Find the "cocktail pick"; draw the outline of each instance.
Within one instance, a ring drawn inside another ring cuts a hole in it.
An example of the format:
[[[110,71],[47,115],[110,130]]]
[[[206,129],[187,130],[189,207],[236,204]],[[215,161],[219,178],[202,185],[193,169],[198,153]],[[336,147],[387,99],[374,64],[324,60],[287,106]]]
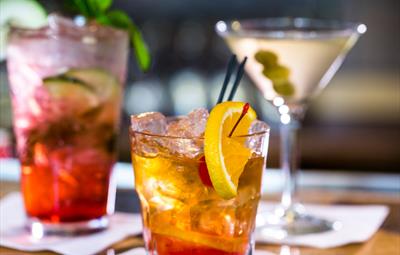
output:
[[[250,106],[249,103],[246,103],[243,107],[242,112],[239,118],[236,122],[234,126],[228,136],[229,137],[231,137],[233,134],[238,125],[242,119],[248,111]]]

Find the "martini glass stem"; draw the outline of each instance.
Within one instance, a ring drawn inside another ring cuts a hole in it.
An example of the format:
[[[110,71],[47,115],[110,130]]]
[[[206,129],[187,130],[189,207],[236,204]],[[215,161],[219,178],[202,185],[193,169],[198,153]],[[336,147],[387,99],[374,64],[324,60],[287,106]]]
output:
[[[284,210],[290,210],[297,201],[296,192],[297,181],[298,157],[298,151],[297,136],[299,125],[296,121],[285,124],[281,123],[280,131],[281,135],[281,162],[283,178],[284,182],[283,186],[283,190],[281,200],[281,206],[283,206]]]

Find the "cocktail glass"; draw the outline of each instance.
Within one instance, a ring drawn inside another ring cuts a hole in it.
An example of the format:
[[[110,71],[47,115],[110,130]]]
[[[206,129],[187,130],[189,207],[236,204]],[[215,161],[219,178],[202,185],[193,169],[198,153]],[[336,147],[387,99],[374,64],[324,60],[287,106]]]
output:
[[[113,212],[115,193],[115,185],[110,181],[113,165],[116,159],[116,138],[118,129],[121,98],[126,69],[128,49],[128,37],[126,32],[107,27],[92,24],[78,25],[71,20],[54,15],[49,15],[48,26],[34,30],[30,29],[12,28],[9,39],[7,63],[14,118],[14,128],[21,167],[21,185],[28,222],[33,234],[38,235],[45,233],[72,233],[105,228],[108,224],[107,215]]]
[[[297,156],[296,135],[305,112],[308,102],[326,86],[340,66],[346,55],[356,42],[360,35],[366,32],[366,25],[360,24],[300,18],[265,18],[267,19],[221,21],[216,24],[216,30],[219,35],[224,38],[231,50],[241,58],[248,57],[246,71],[265,98],[277,108],[280,114],[281,132],[281,162],[284,179],[284,186],[280,205],[273,214],[259,219],[264,222],[265,227],[261,232],[265,235],[280,239],[287,236],[328,231],[341,225],[336,222],[318,218],[306,213],[303,206],[299,203],[296,194]]]
[[[269,136],[269,129],[263,122],[252,134],[231,138],[246,141],[246,145],[253,153],[240,176],[237,197],[226,200],[220,197],[213,188],[203,183],[200,171],[204,166],[203,137],[191,137],[163,135],[140,131],[137,118],[143,118],[149,120],[143,125],[150,126],[155,120],[154,112],[132,117],[131,135],[132,157],[135,179],[135,186],[141,202],[143,226],[143,234],[148,254],[155,255],[178,255],[197,254],[220,255],[250,255],[254,248],[253,233],[257,208],[260,197],[261,180],[266,158]],[[169,126],[174,126],[180,119],[172,118],[167,120]],[[192,129],[197,129],[198,123],[193,121]],[[181,129],[186,134],[188,127]]]

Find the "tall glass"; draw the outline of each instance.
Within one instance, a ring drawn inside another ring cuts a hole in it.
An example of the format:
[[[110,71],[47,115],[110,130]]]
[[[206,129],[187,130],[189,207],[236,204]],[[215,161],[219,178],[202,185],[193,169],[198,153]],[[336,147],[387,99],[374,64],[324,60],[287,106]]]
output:
[[[296,178],[298,170],[297,133],[299,129],[309,101],[328,84],[349,51],[366,28],[365,24],[360,24],[299,18],[269,18],[265,19],[221,21],[216,24],[216,32],[223,37],[233,52],[240,58],[248,57],[246,71],[265,98],[275,106],[280,113],[281,131],[281,162],[284,181],[284,187],[280,205],[273,214],[265,217],[265,228],[263,233],[278,238],[300,234],[322,232],[330,230],[339,225],[333,222],[315,217],[305,212],[304,208],[298,201],[296,194]]]
[[[204,184],[199,173],[204,166],[203,137],[188,138],[169,136],[163,136],[140,132],[131,128],[132,159],[135,176],[135,186],[140,198],[144,230],[143,234],[148,254],[155,255],[176,255],[197,254],[220,255],[251,255],[255,244],[252,237],[255,224],[255,217],[260,196],[261,180],[266,158],[269,136],[269,130],[265,124],[256,133],[239,137],[231,137],[246,142],[246,146],[253,152],[252,157],[247,163],[239,180],[238,192],[236,197],[228,200],[221,198],[212,187]],[[177,119],[169,119],[170,123]]]
[[[7,62],[13,111],[13,120],[18,152],[21,165],[21,185],[28,222],[34,233],[71,233],[105,228],[108,224],[107,215],[113,212],[115,193],[115,187],[110,181],[113,166],[116,159],[116,148],[115,144],[118,130],[121,98],[125,76],[128,51],[128,37],[125,32],[107,27],[90,24],[83,26],[77,25],[71,20],[50,14],[48,26],[36,30],[15,28],[11,29],[7,53]]]

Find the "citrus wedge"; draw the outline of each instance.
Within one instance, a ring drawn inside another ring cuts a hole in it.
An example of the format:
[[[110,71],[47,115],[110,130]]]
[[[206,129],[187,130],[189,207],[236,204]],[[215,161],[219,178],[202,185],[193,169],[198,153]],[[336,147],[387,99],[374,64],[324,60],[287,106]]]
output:
[[[38,28],[47,24],[47,15],[45,10],[37,1],[33,0],[0,0],[0,61],[5,59],[6,55],[6,48],[8,33],[10,26],[11,25],[24,28]]]
[[[81,115],[90,111],[101,105],[98,98],[93,90],[85,84],[78,81],[71,80],[58,77],[48,77],[43,80],[43,86],[47,91],[56,105],[57,102],[66,106],[66,108],[63,107],[63,111],[67,111],[74,114]]]
[[[106,101],[111,100],[113,101],[117,100],[120,94],[121,87],[118,82],[117,78],[116,78],[111,74],[104,70],[99,68],[83,68],[79,69],[71,69],[62,75],[79,80],[83,82],[94,89],[102,101]]]
[[[237,189],[239,178],[248,160],[251,156],[251,152],[245,145],[245,138],[239,136],[247,135],[251,122],[256,119],[256,112],[250,107],[235,129],[232,137],[228,137],[240,117],[245,103],[241,102],[225,102],[215,106],[212,110],[206,125],[204,139],[204,152],[209,175],[214,188],[219,196],[225,199],[229,199],[235,197],[237,193]]]

